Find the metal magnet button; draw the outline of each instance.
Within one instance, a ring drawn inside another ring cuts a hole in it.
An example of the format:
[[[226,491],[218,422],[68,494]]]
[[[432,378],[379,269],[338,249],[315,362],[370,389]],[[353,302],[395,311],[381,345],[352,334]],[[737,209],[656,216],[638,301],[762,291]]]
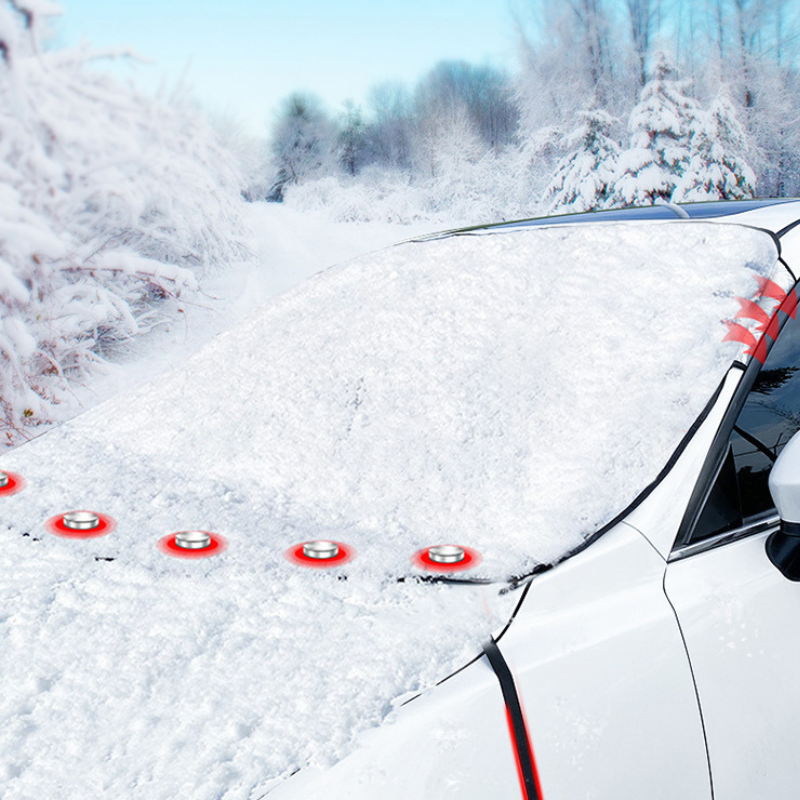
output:
[[[4,472],[0,471],[0,488],[7,486],[7,485],[9,481],[9,476]]]
[[[336,557],[339,552],[339,547],[335,542],[322,540],[306,542],[303,546],[303,555],[309,558],[320,559],[331,559]]]
[[[455,545],[439,545],[428,548],[428,555],[431,560],[438,563],[456,563],[464,560],[465,556],[465,551],[462,547]]]
[[[211,537],[209,533],[202,531],[183,531],[175,534],[175,544],[179,547],[186,549],[201,549],[208,548],[211,544]]]
[[[63,514],[62,520],[65,527],[74,530],[90,530],[98,527],[100,522],[98,515],[93,512],[87,511],[74,511]]]

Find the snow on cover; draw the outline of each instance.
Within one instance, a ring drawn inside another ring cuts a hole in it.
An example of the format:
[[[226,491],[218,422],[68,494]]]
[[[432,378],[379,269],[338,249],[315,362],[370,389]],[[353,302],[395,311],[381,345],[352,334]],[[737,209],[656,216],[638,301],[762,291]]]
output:
[[[485,561],[472,575],[500,580],[561,556],[621,510],[655,477],[718,384],[738,346],[722,342],[727,320],[776,263],[774,244],[764,233],[729,225],[678,222],[517,229],[405,243],[327,271],[270,303],[167,376],[104,404],[2,457],[0,467],[24,475],[26,491],[4,499],[0,601],[0,775],[6,798],[108,796],[157,800],[259,797],[275,780],[308,763],[330,763],[353,749],[356,732],[384,721],[396,696],[430,684],[467,660],[508,617],[518,593],[499,594],[500,584],[461,586],[396,581],[417,572],[409,561],[418,548],[453,541],[481,550]],[[312,538],[332,538],[355,546],[357,559],[334,572],[301,569],[283,558],[287,547]],[[155,548],[164,533],[197,528],[218,531],[230,540],[224,555],[197,561],[173,560]],[[90,508],[116,517],[118,529],[103,538],[69,541],[44,532],[45,519],[73,508]]]

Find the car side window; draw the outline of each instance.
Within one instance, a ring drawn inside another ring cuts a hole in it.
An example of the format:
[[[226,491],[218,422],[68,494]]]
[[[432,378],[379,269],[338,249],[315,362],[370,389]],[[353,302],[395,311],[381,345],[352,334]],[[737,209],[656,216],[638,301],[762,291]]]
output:
[[[768,487],[768,477],[772,464],[787,442],[800,428],[800,312],[797,319],[788,319],[760,371],[735,424],[722,467],[692,534],[691,541],[699,541],[736,528],[775,513]]]

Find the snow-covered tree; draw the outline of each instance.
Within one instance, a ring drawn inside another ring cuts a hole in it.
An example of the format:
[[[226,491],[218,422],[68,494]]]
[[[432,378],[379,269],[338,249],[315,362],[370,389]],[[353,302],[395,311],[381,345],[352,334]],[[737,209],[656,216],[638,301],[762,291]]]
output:
[[[2,444],[19,441],[25,428],[55,421],[73,401],[73,388],[106,368],[105,360],[124,342],[177,314],[203,271],[248,256],[246,232],[241,219],[241,176],[196,108],[177,97],[169,104],[142,95],[86,65],[96,56],[85,50],[38,49],[39,24],[58,9],[46,0],[17,0],[0,4],[0,336],[0,427]]]
[[[374,86],[368,91],[368,104],[372,119],[366,130],[367,149],[371,160],[381,166],[390,168],[399,172],[408,172],[411,164],[411,143],[413,124],[411,107],[412,103],[410,95],[404,85],[396,82],[385,82]]]
[[[513,101],[510,81],[505,74],[490,66],[478,66],[462,61],[441,61],[420,81],[415,93],[415,116],[419,122],[430,116],[439,116],[456,106],[465,110],[472,128],[486,147],[498,152],[514,138],[518,123],[518,111]]]
[[[312,94],[296,92],[284,99],[272,131],[271,145],[276,176],[269,199],[279,200],[283,198],[284,187],[321,176],[331,169],[335,161],[335,129],[319,98]]]
[[[726,93],[720,93],[708,112],[697,110],[691,125],[691,159],[677,186],[672,198],[674,202],[728,199],[754,198],[756,178],[746,156],[748,149],[745,132],[738,120],[734,106]]]
[[[519,138],[522,143],[535,136],[540,128],[553,126],[566,130],[573,128],[575,118],[591,98],[614,117],[622,117],[628,111],[640,88],[636,81],[633,59],[626,50],[628,42],[624,32],[627,26],[616,11],[619,3],[606,0],[572,0],[555,4],[549,0],[527,0],[532,13],[527,26],[524,18],[518,18],[519,53],[522,66],[515,80],[520,119]]]
[[[748,160],[756,172],[759,192],[763,196],[797,196],[800,192],[800,127],[795,110],[800,108],[800,74],[796,68],[781,66],[765,61],[755,63],[751,83],[756,104],[751,109],[742,109],[740,118],[747,131],[748,143]]]
[[[631,34],[631,42],[635,67],[636,77],[640,90],[646,84],[646,75],[645,66],[648,60],[654,32],[657,22],[661,15],[661,0],[625,0],[625,7]]]
[[[605,207],[613,187],[612,183],[620,150],[618,143],[611,138],[610,132],[614,119],[602,109],[590,108],[582,111],[579,116],[579,124],[567,137],[566,144],[572,151],[558,165],[555,175],[546,190],[543,200],[547,213],[556,213],[567,210],[574,212],[589,211]]]
[[[684,93],[685,85],[677,79],[675,70],[667,56],[661,52],[657,54],[651,78],[642,90],[640,102],[633,109],[629,118],[630,146],[619,155],[611,202],[615,205],[648,205],[659,199],[669,202],[691,159],[691,139],[692,125],[698,109],[696,102]]]
[[[468,109],[458,101],[448,105],[441,105],[419,120],[413,137],[414,153],[418,173],[425,178],[445,175],[449,177],[456,175],[468,165],[476,162],[486,150],[469,117]]]
[[[339,131],[337,136],[338,158],[341,165],[349,175],[355,176],[363,165],[365,156],[366,141],[365,136],[365,127],[360,107],[350,100],[344,102],[344,110],[341,116]]]

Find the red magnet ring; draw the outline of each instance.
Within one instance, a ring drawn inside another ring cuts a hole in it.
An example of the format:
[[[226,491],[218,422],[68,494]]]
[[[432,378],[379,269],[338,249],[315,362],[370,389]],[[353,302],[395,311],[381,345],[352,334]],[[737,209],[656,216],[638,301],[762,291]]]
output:
[[[343,543],[336,541],[309,541],[291,547],[285,551],[284,555],[287,560],[296,565],[305,567],[320,568],[326,568],[341,565],[350,561],[355,557],[356,553],[355,549]]]
[[[437,545],[432,547],[425,548],[415,553],[411,560],[412,564],[416,567],[430,571],[447,572],[454,572],[469,569],[478,565],[481,560],[480,554],[474,549],[458,545]],[[463,556],[457,560],[449,560],[449,558],[455,558],[458,554],[463,551]],[[440,560],[443,553],[447,561]]]
[[[173,557],[189,559],[198,559],[221,554],[227,547],[227,539],[220,534],[207,531],[193,531],[189,532],[181,531],[162,537],[157,544],[157,548],[163,553]],[[183,534],[197,534],[199,533],[205,534],[209,541],[208,545],[199,547],[195,546],[180,546],[175,539]]]
[[[47,520],[44,527],[49,533],[66,538],[79,539],[93,538],[111,533],[116,528],[116,522],[112,517],[97,512],[79,511],[71,511],[54,516]],[[76,528],[65,524],[65,516],[68,520],[71,515],[85,515],[87,519],[96,518],[96,523],[89,527]]]
[[[4,485],[0,486],[0,496],[12,495],[24,489],[26,484],[25,479],[21,476],[15,473],[4,471],[0,475],[5,475],[6,479]]]

